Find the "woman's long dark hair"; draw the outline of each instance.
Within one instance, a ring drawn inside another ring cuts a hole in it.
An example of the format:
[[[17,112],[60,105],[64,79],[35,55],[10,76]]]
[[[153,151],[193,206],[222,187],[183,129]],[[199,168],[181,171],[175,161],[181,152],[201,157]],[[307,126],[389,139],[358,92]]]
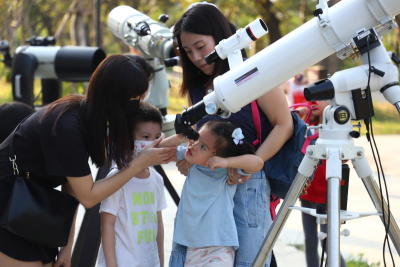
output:
[[[216,44],[232,35],[235,31],[235,27],[230,23],[217,7],[210,4],[206,4],[198,3],[185,12],[175,25],[173,34],[178,46],[183,72],[183,80],[181,89],[181,93],[183,96],[187,94],[189,89],[190,88],[202,86],[209,84],[213,78],[224,73],[229,70],[228,60],[218,60],[215,62],[215,66],[213,74],[209,76],[200,71],[190,60],[182,46],[181,39],[181,32],[187,32],[204,35],[209,35],[213,37]]]
[[[141,57],[137,56],[113,55],[104,59],[95,70],[90,79],[86,98],[81,96],[68,96],[60,99],[49,105],[48,110],[46,114],[56,109],[60,111],[58,117],[67,110],[75,106],[80,106],[82,113],[82,122],[86,132],[87,150],[93,162],[99,167],[105,164],[110,164],[113,159],[120,168],[126,167],[131,159],[134,142],[132,135],[134,120],[134,116],[129,115],[128,110],[128,100],[133,97],[137,97],[142,95],[147,91],[149,80],[153,73],[152,67]],[[109,135],[106,139],[107,133],[107,123]]]

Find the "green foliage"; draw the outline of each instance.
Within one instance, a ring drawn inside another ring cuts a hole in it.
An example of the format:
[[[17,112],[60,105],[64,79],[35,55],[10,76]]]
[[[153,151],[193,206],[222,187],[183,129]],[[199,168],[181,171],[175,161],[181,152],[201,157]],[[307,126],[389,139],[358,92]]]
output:
[[[373,130],[375,134],[400,134],[400,120],[399,115],[397,111],[393,105],[386,103],[378,102],[380,103],[374,103],[374,116],[372,122]],[[361,132],[365,134],[366,130],[364,126],[364,128]]]
[[[94,0],[71,0],[67,1],[49,0],[0,0],[0,40],[9,40],[12,55],[17,47],[25,44],[25,40],[33,36],[45,36],[58,34],[56,45],[83,45],[96,46],[96,32],[95,23],[96,9]],[[297,0],[208,0],[212,3],[215,3],[228,18],[233,23],[238,27],[242,27],[259,17],[265,20],[270,28],[270,33],[253,44],[249,56],[269,45],[271,39],[283,36],[313,18],[312,12],[318,1]],[[100,12],[101,28],[100,36],[102,41],[101,46],[108,54],[129,52],[129,47],[111,33],[107,25],[107,18],[110,11],[115,7],[121,5],[127,5],[137,9],[155,20],[163,13],[169,14],[170,19],[165,23],[168,27],[172,26],[187,8],[191,4],[199,0],[102,0]],[[10,75],[10,70],[0,65],[0,75],[2,79],[0,91],[0,103],[10,98],[8,91],[11,86],[8,82]],[[399,52],[399,40],[400,32],[398,29],[384,36],[384,42],[388,49]],[[83,93],[86,85],[63,83],[63,94]],[[340,63],[339,69],[348,68],[360,64],[359,59],[348,59]],[[330,3],[337,2],[339,0],[331,0]]]
[[[295,243],[291,244],[288,244],[288,245],[293,247],[300,251],[304,251],[303,252],[305,251],[305,247],[304,243]]]
[[[346,260],[346,266],[349,267],[378,267],[380,266],[380,262],[370,263],[366,258],[365,259],[363,254],[360,254],[356,257],[350,257],[350,258]]]

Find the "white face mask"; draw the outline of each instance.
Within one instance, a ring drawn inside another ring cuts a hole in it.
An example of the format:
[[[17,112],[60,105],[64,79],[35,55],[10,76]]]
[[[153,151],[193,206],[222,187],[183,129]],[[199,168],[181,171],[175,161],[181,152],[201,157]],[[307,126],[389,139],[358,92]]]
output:
[[[151,90],[152,89],[148,89],[142,98],[142,101],[146,102],[147,101],[148,101],[150,96]]]
[[[137,156],[142,150],[144,150],[144,148],[152,144],[155,141],[139,140],[135,140],[134,143],[134,157],[138,157]]]

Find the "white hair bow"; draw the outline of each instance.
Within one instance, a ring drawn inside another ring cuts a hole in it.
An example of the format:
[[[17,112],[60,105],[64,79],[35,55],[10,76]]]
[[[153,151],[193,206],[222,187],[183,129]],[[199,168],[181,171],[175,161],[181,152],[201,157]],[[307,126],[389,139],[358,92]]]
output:
[[[236,128],[232,133],[233,142],[237,145],[243,143],[244,136],[242,132],[241,128]]]

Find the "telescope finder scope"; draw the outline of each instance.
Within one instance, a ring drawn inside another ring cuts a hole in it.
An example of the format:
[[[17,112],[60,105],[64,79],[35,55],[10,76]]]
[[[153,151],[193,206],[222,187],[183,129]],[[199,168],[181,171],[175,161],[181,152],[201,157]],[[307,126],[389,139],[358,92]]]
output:
[[[268,29],[266,23],[261,19],[259,18],[248,24],[245,28],[238,29],[235,34],[230,37],[219,42],[214,51],[209,54],[205,59],[205,60],[209,65],[218,59],[218,58],[222,59],[226,59],[228,56],[230,54],[237,50],[240,50],[249,46],[252,41],[255,41],[264,35],[268,33]]]

